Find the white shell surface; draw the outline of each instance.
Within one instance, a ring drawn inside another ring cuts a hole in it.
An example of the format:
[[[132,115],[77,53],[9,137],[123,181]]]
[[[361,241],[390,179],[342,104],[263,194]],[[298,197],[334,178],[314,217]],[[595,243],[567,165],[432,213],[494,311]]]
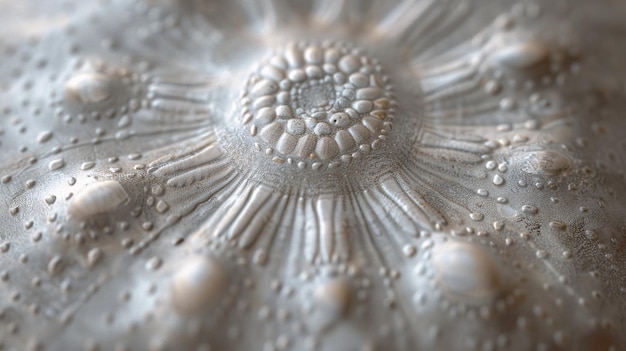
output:
[[[626,307],[626,179],[626,66],[624,5],[617,1],[445,0],[340,1],[332,0],[295,1],[53,0],[0,1],[0,350],[263,350],[268,351],[411,350],[626,350]]]

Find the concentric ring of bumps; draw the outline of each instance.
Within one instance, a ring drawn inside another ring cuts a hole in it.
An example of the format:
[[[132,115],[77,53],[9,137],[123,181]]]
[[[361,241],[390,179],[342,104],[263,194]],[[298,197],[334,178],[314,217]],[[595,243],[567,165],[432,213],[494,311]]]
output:
[[[247,82],[242,101],[242,123],[248,127],[256,149],[272,156],[274,162],[294,164],[303,169],[309,167],[318,169],[325,165],[332,168],[368,153],[381,147],[392,127],[393,113],[393,95],[379,63],[349,46],[340,43],[310,44],[295,43],[290,45],[284,50],[271,56],[260,65]]]

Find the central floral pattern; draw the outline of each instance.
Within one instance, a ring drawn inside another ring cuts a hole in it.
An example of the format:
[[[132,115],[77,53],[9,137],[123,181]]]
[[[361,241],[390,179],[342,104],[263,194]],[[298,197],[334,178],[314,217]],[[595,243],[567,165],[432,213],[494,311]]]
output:
[[[242,99],[242,124],[249,127],[249,133],[257,150],[273,156],[273,162],[295,164],[301,169],[309,167],[316,169],[326,166],[332,168],[350,161],[381,147],[392,127],[393,115],[393,94],[388,83],[388,77],[383,74],[381,65],[375,60],[363,55],[359,49],[347,44],[335,42],[320,44],[293,43],[266,59],[249,78]]]

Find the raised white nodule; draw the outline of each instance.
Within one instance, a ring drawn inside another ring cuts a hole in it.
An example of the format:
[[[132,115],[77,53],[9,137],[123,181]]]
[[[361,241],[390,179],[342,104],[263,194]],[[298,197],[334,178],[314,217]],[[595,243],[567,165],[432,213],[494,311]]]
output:
[[[114,180],[108,180],[90,184],[80,191],[73,199],[68,208],[68,214],[75,219],[87,219],[95,215],[105,213],[115,209],[130,198],[120,183]]]
[[[444,291],[448,293],[454,298],[466,303],[481,304],[491,301],[501,292],[502,287],[496,263],[488,253],[474,245],[458,242],[448,242],[436,247],[433,251],[432,261],[438,283]]]
[[[94,73],[83,73],[71,78],[66,84],[65,88],[67,96],[71,98],[76,99],[83,103],[98,103],[105,100],[112,94],[110,84],[106,76]]]
[[[174,307],[180,312],[184,314],[199,314],[206,313],[205,308],[216,302],[216,300],[225,289],[226,285],[226,275],[222,268],[217,262],[210,258],[206,257],[192,257],[187,259],[175,273],[171,282],[171,300]]]

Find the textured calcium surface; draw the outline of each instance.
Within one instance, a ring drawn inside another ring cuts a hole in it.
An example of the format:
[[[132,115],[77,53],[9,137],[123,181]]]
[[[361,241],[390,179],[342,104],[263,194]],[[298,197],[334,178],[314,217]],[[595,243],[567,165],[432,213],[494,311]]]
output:
[[[303,1],[48,0],[0,1],[0,350],[261,350],[268,351],[393,350],[626,350],[626,294],[625,213],[626,52],[620,44],[626,35],[626,8],[614,1],[508,1],[491,0]]]

